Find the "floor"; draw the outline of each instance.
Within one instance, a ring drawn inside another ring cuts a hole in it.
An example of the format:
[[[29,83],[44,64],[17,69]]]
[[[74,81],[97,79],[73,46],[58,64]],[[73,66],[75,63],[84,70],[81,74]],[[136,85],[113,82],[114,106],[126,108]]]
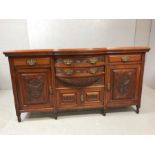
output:
[[[17,122],[15,112],[13,100],[13,95],[11,90],[6,90],[0,91],[0,134],[155,134],[155,90],[152,89],[144,85],[142,96],[142,106],[140,110],[140,114],[136,114],[134,111],[135,107],[122,108],[116,109],[112,109],[108,111],[106,117],[102,115],[101,110],[71,112],[67,112],[61,113],[57,120],[53,119],[52,114],[50,113],[26,113],[22,114],[22,122],[20,123]]]

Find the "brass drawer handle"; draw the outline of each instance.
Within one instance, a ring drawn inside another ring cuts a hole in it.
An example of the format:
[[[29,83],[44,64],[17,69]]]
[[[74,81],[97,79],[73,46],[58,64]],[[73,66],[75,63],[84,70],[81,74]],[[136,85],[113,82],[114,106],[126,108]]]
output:
[[[90,68],[90,73],[92,74],[96,74],[97,70],[97,68]]]
[[[91,64],[96,64],[97,62],[97,58],[95,57],[91,58],[89,60]]]
[[[65,65],[71,65],[73,62],[73,60],[69,59],[65,59],[63,60]]]
[[[35,64],[37,63],[36,59],[29,58],[31,59],[27,59],[27,64],[31,66],[37,65]]]
[[[122,62],[128,62],[129,60],[128,56],[122,56],[122,59],[121,57]]]
[[[71,69],[67,69],[63,71],[65,72],[64,73],[67,75],[72,75],[74,71]]]

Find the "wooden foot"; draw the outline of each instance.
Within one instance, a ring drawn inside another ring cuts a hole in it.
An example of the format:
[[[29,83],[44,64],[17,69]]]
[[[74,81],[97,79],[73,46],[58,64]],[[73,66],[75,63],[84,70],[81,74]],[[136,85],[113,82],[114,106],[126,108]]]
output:
[[[136,107],[136,113],[139,114],[139,108],[141,107],[137,106]]]
[[[18,122],[21,122],[21,116],[17,116]]]
[[[106,112],[104,108],[103,111],[103,116],[106,116]]]
[[[55,112],[54,115],[55,120],[57,120],[58,114],[59,113]]]

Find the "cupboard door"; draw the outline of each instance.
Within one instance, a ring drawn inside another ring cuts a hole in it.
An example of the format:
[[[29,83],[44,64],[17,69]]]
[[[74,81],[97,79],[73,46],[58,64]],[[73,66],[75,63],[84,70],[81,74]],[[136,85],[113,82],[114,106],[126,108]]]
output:
[[[59,109],[72,108],[74,108],[78,106],[78,102],[79,102],[78,100],[79,96],[78,91],[73,89],[60,89],[62,90],[57,90],[57,105]]]
[[[108,99],[108,106],[112,106],[127,105],[136,104],[136,103],[138,99],[138,91],[140,79],[140,65],[138,64],[136,65],[123,65],[109,66],[108,69],[108,81],[107,85]]]
[[[80,99],[81,105],[93,107],[93,106],[97,107],[98,106],[103,106],[104,102],[104,91],[102,87],[95,87],[91,88],[86,88],[82,91],[80,93]]]
[[[25,109],[42,108],[48,108],[53,106],[52,99],[52,86],[50,69],[17,69],[17,75],[18,87],[20,95],[19,94],[20,100],[21,108]]]

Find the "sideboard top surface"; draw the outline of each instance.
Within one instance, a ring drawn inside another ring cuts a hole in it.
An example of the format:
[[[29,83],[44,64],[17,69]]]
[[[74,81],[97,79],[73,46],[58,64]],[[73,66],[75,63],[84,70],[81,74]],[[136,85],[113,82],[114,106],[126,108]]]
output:
[[[136,53],[147,52],[151,49],[148,47],[118,47],[116,48],[77,48],[55,49],[30,49],[18,50],[14,50],[4,51],[3,53],[7,56],[37,56],[58,55],[79,55],[84,54],[82,55],[93,54],[106,54],[111,53],[115,54],[120,53]]]

